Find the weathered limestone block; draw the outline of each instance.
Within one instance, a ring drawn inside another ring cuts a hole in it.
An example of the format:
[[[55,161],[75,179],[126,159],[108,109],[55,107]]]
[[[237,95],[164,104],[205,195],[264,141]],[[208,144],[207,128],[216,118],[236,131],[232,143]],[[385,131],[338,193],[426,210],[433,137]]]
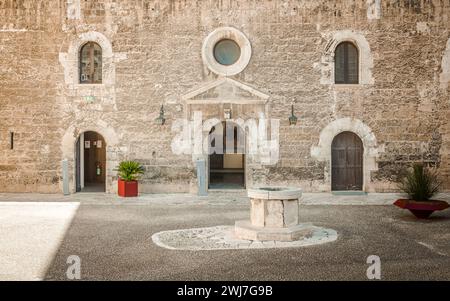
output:
[[[266,215],[265,210],[266,212],[265,204],[264,200],[260,199],[251,199],[251,212],[250,210],[251,216],[251,223],[256,226],[263,227],[265,226],[265,217]]]
[[[284,214],[283,201],[274,201],[268,200],[270,201],[266,201],[265,220],[265,225],[263,226],[270,227],[283,227],[284,225]]]
[[[273,200],[255,199],[251,199],[251,223],[256,226],[263,227],[284,227],[298,224],[298,199],[284,200]]]
[[[283,203],[284,210],[283,211],[284,216],[283,217],[284,227],[287,227],[297,225],[299,222],[299,200],[297,199],[292,199],[290,200],[284,200]]]
[[[265,187],[261,188],[248,190],[248,195],[250,198],[251,206],[250,221],[237,221],[235,225],[235,233],[240,239],[260,240],[262,241],[267,240],[290,241],[298,239],[301,236],[310,233],[303,226],[299,226],[298,221],[299,199],[301,196],[301,190],[296,188],[286,187]]]

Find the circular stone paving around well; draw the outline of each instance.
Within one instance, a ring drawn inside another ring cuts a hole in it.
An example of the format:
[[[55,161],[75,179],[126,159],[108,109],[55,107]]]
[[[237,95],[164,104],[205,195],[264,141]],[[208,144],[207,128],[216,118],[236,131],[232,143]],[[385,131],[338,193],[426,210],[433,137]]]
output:
[[[184,229],[165,231],[159,232],[152,235],[152,239],[154,243],[161,247],[174,250],[211,250],[234,249],[253,249],[276,248],[298,247],[315,245],[335,241],[337,238],[337,233],[335,230],[318,227],[310,224],[302,224],[306,230],[310,230],[310,234],[297,241],[284,242],[280,241],[255,241],[238,239],[234,234],[234,226],[218,226],[202,228]]]

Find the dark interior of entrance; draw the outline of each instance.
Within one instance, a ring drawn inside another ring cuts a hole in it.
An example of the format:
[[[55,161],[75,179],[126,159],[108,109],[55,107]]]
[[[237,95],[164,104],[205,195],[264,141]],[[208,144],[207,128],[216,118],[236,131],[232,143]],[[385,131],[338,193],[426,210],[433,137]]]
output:
[[[245,149],[242,142],[242,139],[238,139],[238,130],[239,134],[243,138],[244,133],[239,127],[232,123],[224,123],[222,125],[222,129],[221,133],[215,133],[214,136],[223,141],[223,153],[214,153],[209,156],[209,189],[241,189],[245,188]],[[226,131],[227,126],[232,128],[228,133],[233,133],[233,137],[227,137],[227,130]],[[211,143],[212,148],[216,146],[214,139]],[[212,127],[211,133],[216,132],[216,127]]]
[[[96,132],[89,131],[82,133],[77,141],[76,150],[76,192],[105,192],[105,182],[106,178],[105,174],[106,156],[106,147],[104,138]]]
[[[333,139],[332,146],[332,190],[337,191],[362,190],[363,186],[363,144],[360,138],[355,134],[351,132],[342,132]]]

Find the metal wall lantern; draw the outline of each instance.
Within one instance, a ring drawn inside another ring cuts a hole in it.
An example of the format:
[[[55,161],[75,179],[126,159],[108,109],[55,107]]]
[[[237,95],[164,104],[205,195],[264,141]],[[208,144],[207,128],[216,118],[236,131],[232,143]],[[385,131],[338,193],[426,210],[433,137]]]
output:
[[[158,116],[155,120],[155,123],[159,125],[163,125],[165,124],[165,120],[166,120],[164,116],[164,109],[163,105],[161,105],[159,117]]]
[[[298,118],[294,115],[294,105],[292,105],[291,110],[291,116],[289,118],[289,124],[292,125],[296,125],[297,123]]]

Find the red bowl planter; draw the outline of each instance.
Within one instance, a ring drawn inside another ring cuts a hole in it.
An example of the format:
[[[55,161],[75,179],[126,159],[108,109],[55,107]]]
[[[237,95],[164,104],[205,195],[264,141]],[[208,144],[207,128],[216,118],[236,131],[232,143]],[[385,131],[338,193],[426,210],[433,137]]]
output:
[[[444,210],[450,206],[447,202],[443,201],[434,200],[426,201],[416,201],[408,199],[399,199],[393,204],[404,209],[408,209],[412,213],[418,218],[427,218],[435,211]]]
[[[134,197],[138,196],[138,182],[136,181],[125,181],[119,178],[118,183],[118,195],[124,197]]]

